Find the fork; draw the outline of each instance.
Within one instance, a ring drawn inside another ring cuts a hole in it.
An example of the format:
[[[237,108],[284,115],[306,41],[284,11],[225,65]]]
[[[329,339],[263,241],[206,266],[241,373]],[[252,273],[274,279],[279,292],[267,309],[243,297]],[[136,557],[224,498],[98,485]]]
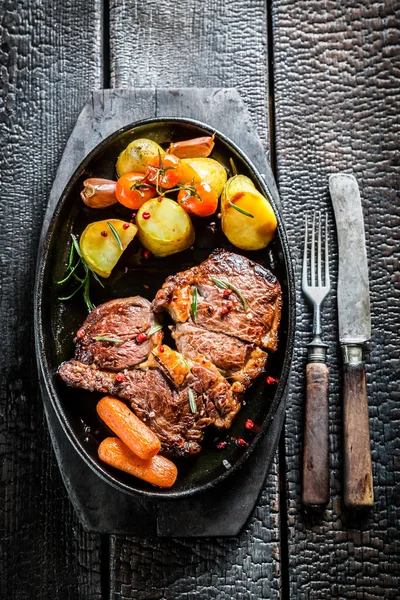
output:
[[[329,500],[329,465],[328,442],[328,398],[329,378],[328,369],[326,362],[327,344],[323,343],[321,337],[321,306],[330,289],[327,218],[325,214],[324,274],[324,284],[322,280],[322,257],[321,214],[319,213],[318,222],[317,261],[315,256],[316,220],[314,213],[312,222],[310,268],[308,270],[308,248],[309,244],[308,227],[308,220],[306,215],[302,279],[302,290],[306,298],[313,307],[313,339],[308,345],[308,363],[306,369],[306,410],[304,440],[302,501],[304,505],[317,508],[327,504]]]

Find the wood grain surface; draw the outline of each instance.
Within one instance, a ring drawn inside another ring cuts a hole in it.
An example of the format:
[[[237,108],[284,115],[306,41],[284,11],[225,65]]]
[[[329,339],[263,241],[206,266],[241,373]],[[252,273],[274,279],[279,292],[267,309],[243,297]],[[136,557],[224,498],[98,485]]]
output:
[[[329,343],[330,401],[331,501],[322,517],[306,517],[299,500],[300,496],[304,411],[304,366],[307,360],[305,344],[310,341],[311,314],[300,296],[298,302],[297,357],[295,361],[292,392],[287,413],[286,439],[287,489],[290,593],[293,600],[344,598],[394,599],[399,597],[399,561],[398,526],[400,517],[399,478],[399,329],[400,295],[398,283],[399,205],[397,193],[399,186],[398,140],[400,124],[398,113],[399,89],[399,10],[396,1],[380,2],[365,0],[354,3],[281,0],[273,3],[275,123],[278,182],[299,278],[301,259],[301,236],[305,211],[320,208],[328,211],[331,223],[333,218],[328,193],[328,174],[343,170],[354,173],[360,185],[363,204],[369,260],[372,319],[372,337],[367,358],[367,373],[374,481],[376,502],[373,511],[358,516],[346,514],[343,508],[342,442],[341,360],[338,350],[334,292],[337,280],[335,239],[332,225],[332,293],[324,306],[322,320],[325,341]]]
[[[89,89],[101,85],[100,18],[100,2],[90,0],[84,4],[74,1],[67,3],[46,1],[10,0],[2,4],[0,25],[2,40],[0,53],[2,89],[0,106],[1,132],[1,217],[0,236],[2,267],[1,272],[1,338],[4,344],[0,393],[0,442],[1,464],[0,495],[0,597],[6,599],[100,599],[100,539],[85,533],[73,512],[59,474],[51,447],[38,386],[33,340],[32,299],[37,245],[49,191],[64,146]]]

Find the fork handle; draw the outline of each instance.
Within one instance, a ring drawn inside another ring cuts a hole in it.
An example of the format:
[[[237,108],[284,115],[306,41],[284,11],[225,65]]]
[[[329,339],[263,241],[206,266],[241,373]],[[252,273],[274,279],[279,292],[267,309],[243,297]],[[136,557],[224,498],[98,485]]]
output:
[[[312,362],[307,364],[306,371],[306,412],[304,438],[303,473],[303,480],[302,501],[304,505],[317,508],[329,503],[329,465],[328,420],[328,399],[329,377],[327,364],[320,362]]]

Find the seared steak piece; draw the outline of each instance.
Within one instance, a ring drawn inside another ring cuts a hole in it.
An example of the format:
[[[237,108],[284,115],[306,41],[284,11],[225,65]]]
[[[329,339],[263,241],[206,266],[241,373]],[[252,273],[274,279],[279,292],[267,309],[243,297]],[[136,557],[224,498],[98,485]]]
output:
[[[192,315],[193,288],[197,288],[197,315],[195,319],[196,325],[211,331],[223,333],[255,344],[260,347],[274,351],[277,347],[278,329],[280,323],[282,298],[280,284],[268,270],[240,255],[223,250],[215,250],[209,258],[198,266],[169,277],[157,293],[152,305],[155,312],[167,310],[176,323],[185,323]],[[226,286],[227,290],[219,287],[219,282]],[[242,297],[234,290],[231,294],[232,286],[238,290]],[[244,307],[243,298],[246,303]]]
[[[59,374],[65,383],[70,386],[113,395],[129,402],[133,410],[140,419],[150,427],[159,438],[164,452],[180,456],[198,453],[200,451],[205,429],[213,421],[207,415],[203,399],[201,386],[198,380],[193,386],[196,397],[196,413],[192,413],[190,407],[188,387],[177,390],[172,389],[160,370],[151,368],[126,370],[123,381],[117,381],[115,372],[99,369],[93,365],[86,365],[76,360],[72,360],[60,365]]]
[[[200,355],[202,355],[217,367],[224,377],[242,384],[241,388],[235,386],[235,391],[243,391],[262,373],[267,361],[267,353],[254,345],[224,334],[208,331],[196,325],[189,319],[186,323],[177,323],[172,332],[178,351],[187,358],[194,359]]]
[[[146,365],[158,367],[175,388],[182,389],[189,387],[195,392],[196,397],[200,394],[206,407],[206,413],[216,427],[221,428],[229,428],[234,417],[241,408],[238,394],[212,363],[203,356],[199,355],[187,360],[185,356],[173,350],[164,344],[161,352],[159,347],[153,350]]]
[[[146,360],[153,347],[161,343],[162,339],[161,331],[154,334],[146,341],[138,343],[136,339],[139,334],[148,332],[153,326],[157,324],[149,301],[142,297],[138,296],[109,301],[99,306],[90,313],[78,333],[76,344],[75,358],[85,364],[94,364],[104,369],[119,371],[136,365]]]

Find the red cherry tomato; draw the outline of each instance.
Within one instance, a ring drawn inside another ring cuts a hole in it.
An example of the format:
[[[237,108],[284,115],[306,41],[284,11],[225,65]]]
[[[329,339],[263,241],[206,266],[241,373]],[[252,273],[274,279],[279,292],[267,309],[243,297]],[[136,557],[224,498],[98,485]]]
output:
[[[175,187],[181,179],[182,168],[180,159],[172,154],[166,154],[162,156],[157,156],[149,160],[146,170],[146,180],[151,184],[164,189],[169,189]]]
[[[201,181],[193,181],[192,183],[180,191],[178,195],[178,203],[183,207],[186,212],[203,217],[213,214],[216,210],[218,205],[218,197],[215,191],[207,182]]]
[[[156,196],[158,191],[146,181],[143,173],[128,172],[123,175],[118,179],[115,192],[117,199],[120,203],[128,208],[136,210],[140,208],[144,202]]]

